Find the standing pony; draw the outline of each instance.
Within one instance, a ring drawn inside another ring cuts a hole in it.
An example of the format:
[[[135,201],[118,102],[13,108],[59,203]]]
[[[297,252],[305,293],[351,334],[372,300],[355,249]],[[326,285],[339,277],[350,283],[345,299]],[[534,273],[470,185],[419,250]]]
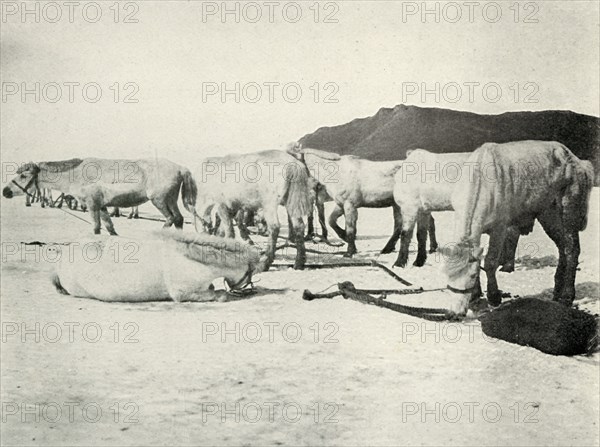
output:
[[[348,243],[347,251],[343,256],[352,257],[356,252],[355,238],[356,239],[357,208],[363,207],[378,208],[393,206],[394,215],[394,233],[381,253],[387,253],[392,251],[398,239],[401,225],[401,218],[400,211],[393,198],[394,176],[402,165],[402,161],[375,162],[348,155],[344,156],[325,151],[294,146],[287,150],[304,162],[311,174],[324,188],[327,194],[335,203],[335,207],[330,216],[328,223],[340,238]],[[337,223],[338,217],[345,215],[346,229],[342,229]]]
[[[215,212],[220,219],[220,227],[226,237],[234,238],[232,219],[240,210],[255,212],[261,209],[268,228],[269,239],[266,251],[266,259],[261,260],[262,269],[267,270],[274,260],[276,243],[280,228],[278,213],[279,204],[285,206],[290,223],[290,234],[295,243],[297,251],[294,268],[302,269],[305,263],[304,228],[303,218],[308,214],[311,205],[309,195],[309,175],[304,165],[287,153],[275,150],[269,150],[255,153],[206,158],[194,171],[194,177],[199,189],[195,215],[202,221],[205,231],[212,227],[211,212]]]
[[[488,280],[488,300],[492,305],[500,304],[501,298],[495,275],[507,229],[511,224],[520,227],[530,227],[533,219],[537,219],[559,250],[559,261],[555,275],[554,300],[570,306],[575,298],[575,279],[580,249],[578,233],[586,228],[589,197],[593,182],[593,168],[590,162],[580,160],[568,148],[557,142],[535,141],[522,141],[502,144],[486,143],[474,152],[467,161],[473,166],[473,176],[461,176],[452,194],[452,205],[455,211],[455,247],[445,253],[449,290],[460,296],[453,310],[460,316],[466,313],[471,295],[477,290],[482,249],[480,245],[482,233],[486,232],[490,234],[489,246],[484,265]]]
[[[421,149],[407,151],[407,157],[401,170],[395,174],[394,198],[401,211],[402,221],[401,243],[397,259],[394,265],[400,267],[405,267],[408,260],[409,247],[416,223],[417,229],[418,253],[413,265],[420,267],[425,263],[427,257],[426,244],[426,239],[428,231],[431,239],[431,246],[437,246],[435,239],[435,229],[430,228],[434,222],[430,212],[449,211],[453,210],[451,201],[452,193],[460,177],[469,175],[470,166],[465,164],[472,153],[434,153]],[[512,226],[508,228],[501,259],[502,271],[509,272],[514,271],[514,258],[520,234],[529,234],[533,228],[533,219],[520,227]]]
[[[177,202],[180,188],[184,205],[189,210],[193,210],[197,191],[190,172],[184,167],[165,159],[144,159],[132,160],[87,158],[25,164],[17,170],[17,174],[3,190],[4,197],[11,198],[18,189],[28,194],[40,188],[53,188],[78,198],[92,212],[94,233],[99,235],[101,227],[101,219],[110,234],[116,235],[113,224],[107,211],[107,206],[128,207],[140,205],[150,200],[166,218],[165,227],[169,227],[174,224],[176,228],[183,228],[183,217],[178,208]]]
[[[395,202],[400,207],[401,219],[400,249],[394,266],[405,267],[408,260],[409,247],[416,223],[417,229],[418,253],[414,265],[419,267],[425,264],[427,256],[426,241],[429,222],[433,211],[445,211],[452,210],[451,195],[456,184],[461,175],[465,175],[463,164],[470,157],[472,153],[447,153],[437,154],[421,149],[417,149],[408,152],[402,167],[395,175],[394,182],[393,195]]]

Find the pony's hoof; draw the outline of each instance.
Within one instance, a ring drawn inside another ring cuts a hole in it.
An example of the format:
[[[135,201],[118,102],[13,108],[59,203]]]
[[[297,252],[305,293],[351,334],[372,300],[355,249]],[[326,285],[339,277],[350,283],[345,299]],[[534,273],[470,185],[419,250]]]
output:
[[[347,236],[345,232],[341,232],[337,233],[338,237],[344,241],[344,242],[348,242]]]
[[[488,298],[488,302],[491,306],[496,307],[500,305],[502,301],[502,292],[499,290],[493,293],[488,293],[487,300]]]
[[[501,272],[511,273],[514,272],[514,264],[505,264],[507,265],[503,265],[500,269]]]
[[[31,204],[26,204],[26,207],[31,207]]]
[[[354,254],[355,253],[347,252],[343,254],[343,257],[346,258],[352,258]]]
[[[436,246],[434,246],[430,247],[429,252],[431,254],[437,252],[438,248],[437,244]]]
[[[402,260],[398,259],[394,264],[394,268],[395,267],[405,268],[406,264],[406,260]]]
[[[108,233],[112,236],[118,236],[118,234],[114,231]]]
[[[413,266],[417,267],[421,267],[425,264],[425,260],[427,259],[420,259],[418,258],[414,261]]]

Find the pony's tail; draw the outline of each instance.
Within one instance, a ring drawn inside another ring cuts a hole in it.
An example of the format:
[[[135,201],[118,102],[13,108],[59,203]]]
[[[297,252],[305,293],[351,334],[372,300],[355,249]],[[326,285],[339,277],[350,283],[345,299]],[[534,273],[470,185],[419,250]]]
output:
[[[195,216],[195,208],[197,196],[198,191],[196,183],[190,171],[186,169],[182,173],[183,179],[181,191],[182,201],[186,209]]]
[[[587,224],[589,205],[589,200],[594,180],[594,169],[592,163],[589,161],[580,160],[574,157],[574,167],[571,171],[574,175],[572,179],[572,186],[569,188],[574,200],[574,204],[573,209],[578,213],[578,230],[581,231],[585,230]]]
[[[60,281],[59,277],[57,273],[53,273],[52,277],[51,278],[52,283],[56,289],[58,293],[62,294],[63,295],[69,295],[68,291],[63,287]]]
[[[312,207],[309,174],[308,170],[303,163],[297,161],[293,164],[287,166],[294,166],[293,172],[289,170],[285,173],[286,181],[286,189],[283,202],[290,217],[305,217],[312,211]]]

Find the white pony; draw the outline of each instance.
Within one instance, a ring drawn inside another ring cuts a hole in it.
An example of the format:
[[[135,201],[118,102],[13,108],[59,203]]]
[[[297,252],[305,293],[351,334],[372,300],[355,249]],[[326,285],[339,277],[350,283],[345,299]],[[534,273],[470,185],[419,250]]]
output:
[[[261,209],[267,225],[269,237],[265,259],[261,260],[261,268],[266,271],[274,260],[276,244],[280,228],[277,208],[281,205],[285,206],[290,224],[290,235],[295,244],[297,251],[294,268],[303,269],[306,258],[304,240],[304,224],[303,219],[311,210],[311,193],[309,185],[309,174],[305,166],[290,154],[276,150],[269,150],[254,153],[207,158],[191,170],[199,190],[194,215],[201,220],[205,230],[212,231],[214,220],[211,215],[214,211],[220,219],[220,229],[226,237],[234,238],[232,219],[240,210],[256,212]]]
[[[111,236],[105,239],[83,241],[63,247],[54,246],[58,263],[52,281],[59,293],[111,302],[138,302],[164,300],[183,301],[214,301],[214,295],[209,289],[214,280],[222,277],[231,289],[242,288],[250,282],[259,260],[259,251],[246,243],[208,235],[168,230],[154,233],[150,238],[132,239]]]
[[[482,233],[488,233],[490,238],[484,266],[488,280],[487,289],[488,301],[495,305],[500,304],[501,296],[495,276],[508,226],[513,225],[519,228],[530,227],[533,219],[537,219],[545,231],[557,246],[559,253],[559,260],[554,279],[554,299],[570,307],[575,297],[575,280],[580,250],[579,231],[583,231],[587,225],[588,204],[594,176],[593,167],[589,161],[582,161],[561,143],[545,141],[521,141],[503,144],[486,143],[470,155],[469,160],[473,167],[473,176],[462,176],[454,189],[452,196],[452,206],[455,211],[455,237],[456,247],[446,252],[446,271],[448,275],[448,289],[460,296],[453,311],[460,315],[465,314],[471,297],[477,289],[482,251],[480,245]]]
[[[403,164],[402,169],[395,174],[393,194],[395,202],[400,208],[402,227],[400,235],[400,249],[394,266],[405,267],[408,260],[409,246],[416,223],[417,227],[418,254],[414,266],[423,266],[427,257],[426,246],[427,231],[432,211],[447,211],[452,210],[451,196],[455,186],[461,175],[466,175],[463,165],[472,153],[434,153],[421,149],[417,149],[407,152],[407,157]]]
[[[392,207],[394,214],[394,231],[382,253],[392,252],[398,237],[400,226],[400,216],[399,209],[393,199],[394,176],[401,167],[403,161],[385,161],[377,162],[364,159],[351,155],[343,155],[316,149],[304,148],[298,143],[291,143],[286,150],[305,164],[311,175],[325,190],[324,198],[328,196],[335,202],[335,207],[329,218],[329,224],[339,237],[348,243],[347,251],[343,256],[352,257],[357,251],[355,243],[357,228],[358,208],[363,207],[375,208]],[[338,226],[337,221],[344,214],[346,225],[345,230]]]

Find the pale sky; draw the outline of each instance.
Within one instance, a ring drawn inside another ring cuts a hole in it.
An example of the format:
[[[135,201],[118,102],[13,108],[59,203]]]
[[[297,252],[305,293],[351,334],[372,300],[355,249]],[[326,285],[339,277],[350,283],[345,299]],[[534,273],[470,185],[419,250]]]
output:
[[[316,24],[314,2],[297,2],[303,17],[291,24],[297,9],[291,2],[274,2],[273,24],[269,20],[269,6],[259,1],[241,11],[239,24],[233,16],[205,15],[222,2],[178,1],[140,1],[120,4],[119,23],[114,23],[114,1],[100,2],[102,16],[95,24],[84,20],[82,9],[88,2],[79,2],[70,24],[68,6],[61,6],[62,18],[51,24],[57,12],[48,6],[37,24],[31,14],[23,24],[19,2],[3,2],[1,61],[3,96],[1,106],[2,161],[50,160],[84,156],[135,158],[159,155],[180,163],[210,155],[278,148],[321,126],[331,126],[376,113],[378,109],[402,103],[493,114],[521,110],[564,109],[599,116],[599,9],[597,1],[518,2],[519,15],[515,24],[514,1],[498,2],[502,15],[495,24],[496,6],[480,1],[469,23],[469,7],[463,2],[440,4],[439,24],[433,15],[420,16],[421,2],[363,1],[321,2]],[[255,98],[258,83],[263,96],[255,103],[229,95],[224,103],[219,94],[203,97],[203,89],[222,85],[234,90],[237,81],[249,100]],[[10,95],[15,86],[34,89],[37,81],[49,99],[55,98],[54,82],[62,86],[62,97],[55,103],[29,95],[22,102],[21,91]],[[436,81],[453,102],[417,94],[406,97],[407,89],[424,87],[434,89]],[[102,89],[102,98],[95,104],[84,100],[81,85],[94,82]],[[126,82],[137,85],[136,103],[123,103]],[[69,103],[67,83],[75,83],[73,103]],[[114,83],[120,83],[119,103],[114,103]],[[139,23],[121,23],[129,11]],[[263,16],[255,23],[248,23],[255,15],[258,4]],[[497,102],[486,101],[482,88],[486,84],[488,100],[501,93]],[[296,95],[295,85],[302,89],[298,103],[289,102]],[[463,15],[456,23],[448,23],[456,17],[456,4]],[[280,86],[289,83],[287,101]],[[95,8],[87,8],[87,18],[94,18]],[[338,23],[322,23],[328,14]],[[273,103],[269,102],[269,83],[273,86]],[[464,83],[473,83],[473,99]],[[323,102],[329,93],[338,103]],[[526,16],[538,23],[524,23]],[[463,86],[459,97],[455,85]],[[27,2],[33,10],[37,2]],[[228,2],[233,10],[237,2]]]

